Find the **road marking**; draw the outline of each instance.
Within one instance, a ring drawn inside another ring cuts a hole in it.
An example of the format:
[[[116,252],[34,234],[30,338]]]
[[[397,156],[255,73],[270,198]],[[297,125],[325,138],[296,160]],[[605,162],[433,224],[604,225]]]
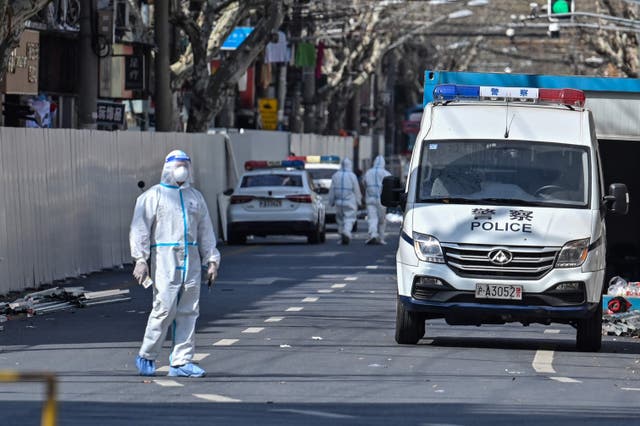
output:
[[[537,350],[532,365],[534,369],[537,373],[556,373],[552,365],[554,355],[554,351],[542,350]]]
[[[285,312],[298,312],[303,310],[305,308],[301,307],[290,307],[286,309]]]
[[[379,266],[377,265],[369,265],[365,267],[365,269],[369,269],[373,270],[378,269]]]
[[[156,372],[167,372],[168,374],[169,370],[169,366],[167,365],[165,366],[163,366],[156,369]]]
[[[550,377],[550,379],[563,383],[582,383],[581,381],[567,377]]]
[[[282,321],[285,317],[279,316],[273,316],[275,317],[271,317],[265,320],[264,322],[270,323],[271,322],[278,322]]]
[[[328,294],[333,292],[333,290],[331,289],[320,289],[316,291],[319,293]]]
[[[545,331],[544,329],[544,334],[559,334],[560,332],[560,330],[554,329],[546,329]]]
[[[213,344],[213,346],[230,346],[234,344],[240,340],[237,339],[221,339]]]
[[[620,389],[624,390],[629,391],[640,391],[640,388],[632,388],[623,387]]]
[[[326,418],[341,419],[346,419],[355,418],[354,416],[342,414],[333,413],[321,411],[311,410],[287,409],[274,409],[273,412],[280,412],[287,413],[308,415],[313,416]]]
[[[210,355],[209,353],[195,353],[193,357],[193,360],[196,361],[200,361],[204,359]]]
[[[330,287],[336,289],[342,288],[345,288],[346,286],[346,284],[334,284]]]
[[[173,380],[157,379],[152,380],[157,384],[164,387],[183,387],[184,385]]]
[[[235,399],[221,395],[213,394],[193,394],[193,396],[202,399],[212,402],[229,403],[241,402],[241,400]]]
[[[307,297],[303,299],[302,302],[314,302],[318,301],[319,298],[317,297]]]
[[[264,327],[250,327],[242,331],[242,333],[248,333],[252,334],[259,333],[264,330]]]
[[[355,281],[359,278],[357,277],[347,277],[343,280],[348,281]]]

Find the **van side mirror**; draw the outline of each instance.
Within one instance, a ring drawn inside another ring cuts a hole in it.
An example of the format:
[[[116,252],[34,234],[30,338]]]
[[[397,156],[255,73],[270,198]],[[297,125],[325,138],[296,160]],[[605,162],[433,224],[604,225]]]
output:
[[[406,202],[406,197],[403,197],[404,189],[401,184],[399,177],[393,176],[388,176],[383,179],[382,185],[381,202],[383,206],[392,208],[399,207],[404,209]]]
[[[230,196],[232,195],[234,191],[233,188],[230,188],[224,191],[223,192],[224,195],[226,196]]]
[[[604,197],[604,201],[607,206],[609,212],[612,212],[618,214],[625,215],[628,213],[629,203],[629,194],[626,185],[621,183],[614,183],[609,186],[609,195]]]

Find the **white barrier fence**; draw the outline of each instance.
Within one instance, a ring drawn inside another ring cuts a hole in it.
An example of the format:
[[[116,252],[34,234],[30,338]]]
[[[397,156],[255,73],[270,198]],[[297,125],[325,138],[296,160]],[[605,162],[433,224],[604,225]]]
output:
[[[240,174],[245,160],[256,159],[282,159],[292,151],[298,155],[329,154],[352,157],[353,139],[313,135],[291,135],[281,132],[261,132],[229,133],[230,143],[225,135],[139,132],[111,132],[65,129],[29,129],[0,127],[0,236],[0,294],[31,288],[47,283],[129,263],[130,259],[128,233],[135,200],[142,191],[136,184],[144,180],[146,189],[158,182],[164,157],[171,149],[181,149],[192,155],[196,185],[207,201],[215,228],[219,233],[218,195],[236,183],[231,158]]]

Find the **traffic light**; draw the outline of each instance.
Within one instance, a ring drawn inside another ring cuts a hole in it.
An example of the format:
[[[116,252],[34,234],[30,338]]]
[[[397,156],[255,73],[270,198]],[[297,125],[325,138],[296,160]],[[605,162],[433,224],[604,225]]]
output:
[[[555,22],[561,20],[572,20],[572,15],[571,15],[574,11],[574,0],[548,0],[547,9],[548,17],[550,21]]]

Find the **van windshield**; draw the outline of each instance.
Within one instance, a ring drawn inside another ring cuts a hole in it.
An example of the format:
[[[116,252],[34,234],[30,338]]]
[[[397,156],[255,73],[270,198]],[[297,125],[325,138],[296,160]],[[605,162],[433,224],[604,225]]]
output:
[[[490,140],[476,141],[472,140],[448,141],[425,141],[422,147],[419,175],[418,202],[469,203],[481,204],[554,206],[584,208],[589,204],[589,153],[586,147],[543,142]]]

